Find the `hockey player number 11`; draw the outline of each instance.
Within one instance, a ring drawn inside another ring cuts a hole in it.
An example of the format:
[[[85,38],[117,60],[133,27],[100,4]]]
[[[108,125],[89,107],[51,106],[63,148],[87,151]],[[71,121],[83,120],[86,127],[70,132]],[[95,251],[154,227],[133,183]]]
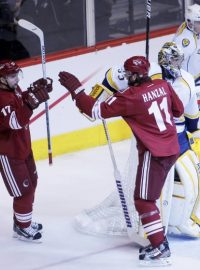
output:
[[[161,132],[167,129],[166,128],[165,122],[166,122],[172,125],[171,118],[170,120],[170,115],[168,109],[167,99],[165,96],[162,100],[162,101],[159,105],[157,101],[153,101],[148,111],[150,115],[153,114],[156,121],[158,127]],[[163,111],[165,115],[165,121],[164,121],[163,117],[161,113],[161,111]]]

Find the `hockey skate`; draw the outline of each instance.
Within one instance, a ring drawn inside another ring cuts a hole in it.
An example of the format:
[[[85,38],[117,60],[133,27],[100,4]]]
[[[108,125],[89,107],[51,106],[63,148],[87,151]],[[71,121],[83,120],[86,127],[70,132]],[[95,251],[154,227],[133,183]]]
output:
[[[152,245],[150,243],[149,245],[145,247],[141,247],[139,250],[139,255],[144,254],[146,253],[144,252],[148,252],[153,249]],[[162,244],[163,244],[169,247],[168,241],[165,235],[165,238]]]
[[[171,257],[170,259],[171,254],[168,243],[167,239],[165,239],[165,241],[159,246],[155,248],[154,248],[150,245],[146,247],[142,248],[140,248],[139,253],[139,264],[142,266],[149,266],[147,267],[156,266],[164,266],[171,265]]]
[[[40,243],[41,241],[42,235],[41,233],[43,228],[42,224],[34,222],[32,222],[30,226],[26,228],[21,228],[15,224],[13,226],[13,236],[14,238],[18,238],[20,240],[26,241],[30,241]]]

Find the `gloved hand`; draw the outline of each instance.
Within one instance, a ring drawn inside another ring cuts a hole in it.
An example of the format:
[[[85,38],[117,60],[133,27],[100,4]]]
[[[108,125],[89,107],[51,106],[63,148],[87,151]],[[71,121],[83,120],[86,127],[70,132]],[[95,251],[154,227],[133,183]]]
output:
[[[47,93],[46,83],[45,85],[39,84],[32,85],[27,89],[28,90],[22,93],[22,94],[24,102],[33,110],[37,108],[40,104],[48,100],[49,98],[48,91]]]
[[[68,72],[63,71],[59,73],[59,82],[71,93],[73,101],[75,99],[78,94],[84,90],[81,83],[80,82],[74,75]]]
[[[52,86],[53,82],[53,80],[51,78],[47,77],[46,79],[42,78],[39,79],[32,83],[32,86],[35,88],[41,88],[39,87],[45,88],[47,92],[51,92],[53,88]]]

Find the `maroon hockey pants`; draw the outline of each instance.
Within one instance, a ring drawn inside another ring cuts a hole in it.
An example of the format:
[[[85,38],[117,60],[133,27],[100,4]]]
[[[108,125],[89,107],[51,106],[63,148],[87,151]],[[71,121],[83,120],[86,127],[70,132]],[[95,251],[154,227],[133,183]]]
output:
[[[19,160],[11,158],[5,155],[0,155],[0,171],[6,187],[10,195],[14,197],[13,200],[14,222],[21,227],[27,227],[30,225],[32,218],[32,210],[34,199],[35,190],[37,185],[37,177],[38,179],[34,158],[31,152],[27,158],[23,160]]]
[[[136,210],[138,211],[145,232],[153,247],[159,246],[163,242],[164,238],[164,232],[161,218],[160,217],[160,212],[156,205],[156,200],[160,197],[163,186],[167,177],[168,173],[178,157],[178,155],[175,155],[167,157],[153,157],[149,151],[147,151],[139,155],[139,161],[136,179],[136,183],[135,187],[134,198]]]

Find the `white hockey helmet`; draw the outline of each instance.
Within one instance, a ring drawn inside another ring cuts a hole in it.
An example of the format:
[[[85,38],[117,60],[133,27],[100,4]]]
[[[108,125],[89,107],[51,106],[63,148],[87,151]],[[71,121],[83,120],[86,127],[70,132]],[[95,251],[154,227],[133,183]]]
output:
[[[185,13],[185,17],[188,28],[192,31],[195,32],[194,25],[195,27],[195,22],[200,22],[200,5],[196,4],[194,4],[189,6],[188,6]]]
[[[158,54],[158,64],[168,71],[172,77],[176,78],[180,76],[180,70],[182,62],[184,58],[184,54],[181,48],[174,42],[166,42],[162,47]]]

